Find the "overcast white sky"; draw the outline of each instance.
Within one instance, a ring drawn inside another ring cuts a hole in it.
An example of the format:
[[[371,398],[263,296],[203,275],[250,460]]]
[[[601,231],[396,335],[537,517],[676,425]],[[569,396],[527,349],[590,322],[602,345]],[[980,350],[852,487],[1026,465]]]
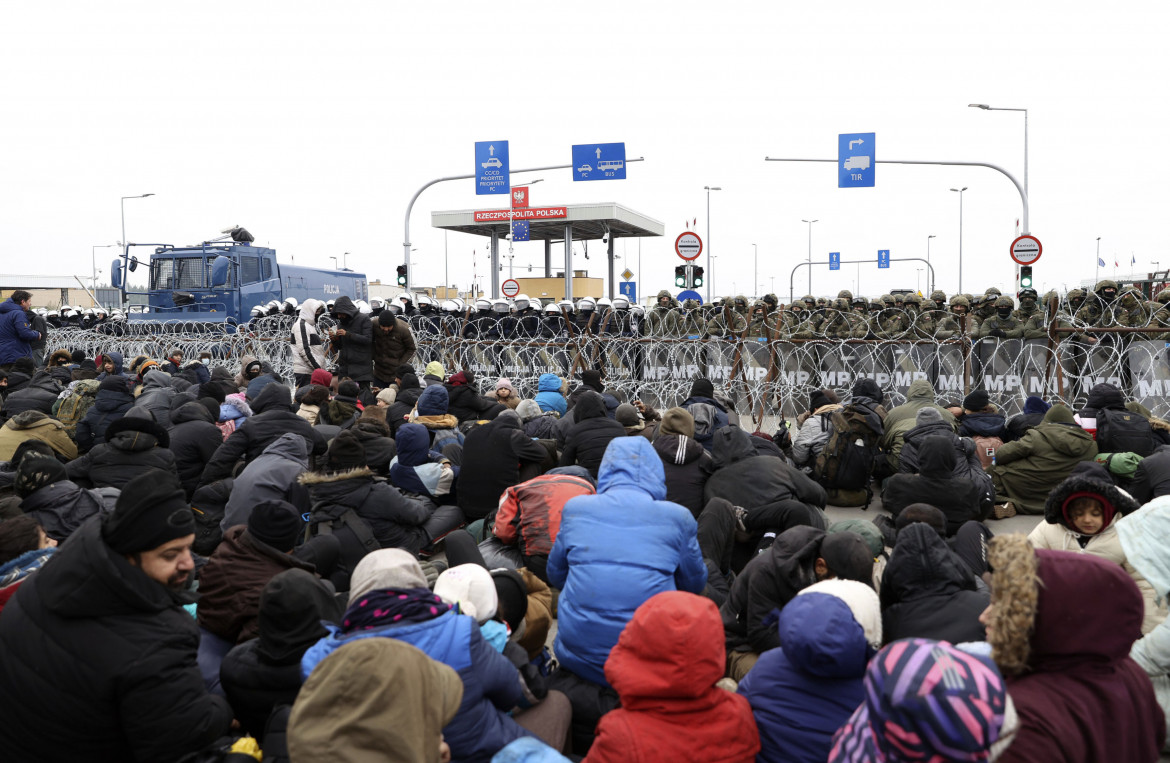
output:
[[[1008,249],[1022,205],[1009,180],[984,168],[878,166],[875,189],[837,189],[835,165],[764,163],[764,156],[836,157],[838,132],[877,132],[877,158],[991,161],[1023,177],[1024,115],[966,108],[972,102],[1029,109],[1031,230],[1045,245],[1036,271],[1038,286],[1062,288],[1094,276],[1096,237],[1111,275],[1115,256],[1123,272],[1170,264],[1164,228],[1170,199],[1166,147],[1169,7],[1165,2],[803,3],[498,3],[104,2],[4,3],[0,9],[0,273],[90,273],[91,246],[120,239],[119,197],[151,192],[156,197],[125,202],[128,240],[191,245],[232,224],[244,225],[285,261],[326,266],[347,250],[350,267],[390,281],[402,256],[404,210],[415,189],[434,177],[472,172],[474,141],[509,139],[513,168],[570,162],[573,143],[624,141],[632,163],[626,181],[573,183],[568,170],[542,173],[532,195],[536,205],[615,200],[665,223],[667,236],[642,242],[641,292],[671,285],[674,237],[691,218],[706,235],[706,184],[724,188],[710,199],[716,292],[753,292],[752,243],[759,244],[759,282],[787,302],[789,273],[808,253],[806,218],[813,218],[813,260],[834,249],[847,259],[925,255],[928,234],[940,287],[952,293],[958,284],[958,187],[968,186],[964,203],[964,291],[1012,283]],[[431,210],[499,207],[467,181],[440,184],[423,193],[412,216],[416,284],[438,284],[443,278],[443,234],[429,227]],[[870,295],[918,283],[917,263],[896,263],[890,271],[860,266],[861,291]],[[466,289],[474,248],[483,278],[485,240],[454,234],[449,239],[449,272]],[[856,286],[854,265],[832,274],[821,265],[812,282],[818,295]],[[517,244],[516,265],[542,262],[542,243]],[[600,275],[604,260],[577,251],[576,264]],[[637,241],[618,242],[637,272]],[[797,276],[797,297],[808,288],[803,269]],[[104,272],[113,250],[97,250]]]

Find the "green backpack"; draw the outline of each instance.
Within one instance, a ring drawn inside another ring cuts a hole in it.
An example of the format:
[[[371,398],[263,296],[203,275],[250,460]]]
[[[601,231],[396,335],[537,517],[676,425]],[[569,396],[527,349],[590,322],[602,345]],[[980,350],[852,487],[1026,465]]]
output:
[[[90,407],[94,404],[100,383],[96,380],[81,380],[74,385],[72,394],[54,403],[53,414],[56,419],[65,425],[70,438],[75,437],[77,424],[84,418]]]
[[[1127,479],[1131,479],[1135,476],[1137,468],[1143,460],[1143,456],[1130,452],[1122,452],[1118,453],[1099,453],[1095,458],[1096,462],[1104,465],[1109,472],[1113,475]]]

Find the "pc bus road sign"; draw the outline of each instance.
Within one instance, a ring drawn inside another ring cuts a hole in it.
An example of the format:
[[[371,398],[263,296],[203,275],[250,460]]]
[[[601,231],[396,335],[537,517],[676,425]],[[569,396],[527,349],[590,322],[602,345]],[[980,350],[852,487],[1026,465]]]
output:
[[[475,174],[477,195],[508,195],[510,191],[510,174],[508,141],[483,141],[475,143]]]
[[[890,266],[890,254],[889,250],[878,250],[877,254],[878,256],[878,269],[888,269]]]
[[[702,252],[703,246],[701,239],[697,234],[689,231],[681,234],[676,238],[675,249],[678,256],[683,259],[689,261],[693,261],[697,259]]]
[[[1011,256],[1014,261],[1021,265],[1031,265],[1039,259],[1042,253],[1042,246],[1040,241],[1036,237],[1029,235],[1021,235],[1012,242],[1010,249]]]
[[[875,173],[874,166],[876,158],[875,147],[875,133],[839,134],[839,188],[875,187]]]
[[[508,298],[512,298],[516,296],[520,293],[520,285],[515,279],[506,279],[501,285],[501,291],[503,295]]]
[[[572,145],[573,181],[579,181],[626,179],[625,143],[606,143],[604,144]]]
[[[829,252],[829,270],[840,270],[840,252]]]

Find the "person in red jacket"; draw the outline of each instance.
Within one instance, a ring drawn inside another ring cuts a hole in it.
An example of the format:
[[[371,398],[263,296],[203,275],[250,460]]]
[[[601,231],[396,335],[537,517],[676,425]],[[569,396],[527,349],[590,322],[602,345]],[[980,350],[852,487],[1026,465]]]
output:
[[[517,545],[525,567],[547,584],[547,561],[560,527],[562,510],[568,499],[583,495],[595,495],[596,491],[587,471],[579,467],[564,467],[506,489],[501,499],[493,531],[504,545]],[[581,476],[572,475],[568,471],[581,471]]]
[[[605,666],[606,678],[620,696],[621,707],[603,716],[585,763],[700,760],[706,763],[749,763],[760,750],[759,734],[749,703],[744,697],[715,685],[724,675],[724,640],[721,619],[713,602],[703,597],[680,591],[666,591],[653,596],[637,609],[609,656]]]

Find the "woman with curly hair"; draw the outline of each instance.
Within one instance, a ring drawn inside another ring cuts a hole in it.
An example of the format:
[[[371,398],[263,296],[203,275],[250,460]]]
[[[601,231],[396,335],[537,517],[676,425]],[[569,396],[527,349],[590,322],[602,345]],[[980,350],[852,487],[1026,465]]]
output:
[[[1000,761],[1156,761],[1165,740],[1166,728],[1148,676],[1128,655],[1133,644],[1141,635],[1144,602],[1135,582],[1119,565],[1087,554],[1035,549],[1023,535],[1002,535],[990,542],[988,563],[993,571],[991,604],[981,617],[994,660],[1005,677],[1019,717],[1019,731]]]

